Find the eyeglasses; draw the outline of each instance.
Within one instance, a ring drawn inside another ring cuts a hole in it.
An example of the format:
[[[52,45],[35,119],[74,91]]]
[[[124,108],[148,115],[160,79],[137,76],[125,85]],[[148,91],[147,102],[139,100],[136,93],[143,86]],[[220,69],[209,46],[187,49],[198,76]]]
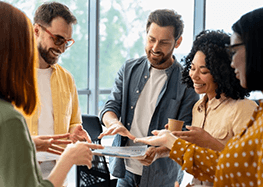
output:
[[[243,45],[245,44],[243,43],[237,43],[239,44],[228,45],[224,46],[228,49],[231,49],[238,46]]]
[[[43,26],[39,24],[38,25],[51,36],[53,40],[55,45],[59,46],[65,43],[65,47],[68,48],[72,46],[75,42],[74,39],[67,39],[67,40],[63,37],[59,35],[54,35],[48,30]]]
[[[239,44],[227,45],[225,47],[229,53],[231,57],[233,56],[235,52],[234,53],[233,48],[237,47],[238,46],[244,45],[244,43],[237,43]]]

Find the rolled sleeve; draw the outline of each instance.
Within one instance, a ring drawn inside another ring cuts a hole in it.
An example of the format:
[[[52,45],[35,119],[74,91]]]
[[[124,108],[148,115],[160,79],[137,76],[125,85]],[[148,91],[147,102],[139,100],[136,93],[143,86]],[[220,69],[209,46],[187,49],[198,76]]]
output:
[[[115,77],[115,82],[111,92],[109,100],[106,102],[104,108],[101,110],[100,115],[100,119],[102,124],[103,124],[102,120],[103,116],[106,112],[110,111],[114,112],[117,115],[118,119],[121,115],[122,98],[123,94],[123,77],[125,66],[126,65],[123,65],[118,72],[116,78]]]
[[[78,125],[78,124],[82,124],[81,113],[79,105],[79,102],[77,90],[74,80],[71,81],[73,81],[72,84],[71,89],[73,90],[72,93],[72,111],[70,121],[70,125],[69,129]]]

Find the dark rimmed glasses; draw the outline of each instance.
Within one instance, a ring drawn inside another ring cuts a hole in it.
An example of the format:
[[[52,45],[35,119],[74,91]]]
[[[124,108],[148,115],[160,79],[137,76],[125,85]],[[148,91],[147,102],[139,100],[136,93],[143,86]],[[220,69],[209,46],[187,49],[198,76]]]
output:
[[[63,37],[59,35],[54,35],[48,30],[43,26],[39,24],[38,24],[41,28],[51,36],[53,40],[55,45],[59,46],[63,44],[65,44],[65,47],[68,48],[72,46],[75,42],[74,39],[66,39]]]
[[[245,44],[243,43],[237,43],[239,44],[228,45],[224,46],[228,49],[231,49],[238,46],[243,45]]]
[[[234,52],[233,53],[233,48],[243,45],[245,44],[243,43],[236,43],[238,44],[229,45],[225,45],[226,50],[227,49],[231,56],[233,56]]]

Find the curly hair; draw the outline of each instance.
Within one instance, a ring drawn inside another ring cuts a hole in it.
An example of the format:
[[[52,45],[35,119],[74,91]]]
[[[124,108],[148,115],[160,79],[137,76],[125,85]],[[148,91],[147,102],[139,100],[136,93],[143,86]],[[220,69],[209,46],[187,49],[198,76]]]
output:
[[[236,100],[239,99],[244,99],[245,96],[249,96],[249,90],[245,89],[241,87],[240,82],[236,77],[234,70],[230,65],[231,63],[231,56],[225,46],[230,44],[230,36],[222,31],[213,31],[207,30],[203,31],[197,35],[190,52],[185,58],[184,61],[185,61],[184,68],[182,72],[182,82],[193,88],[193,82],[189,75],[190,70],[192,61],[198,50],[204,53],[206,57],[205,58],[206,66],[210,71],[210,72],[213,77],[214,81],[217,85],[216,92],[216,99],[219,99],[221,94],[224,93],[226,97],[229,97]]]

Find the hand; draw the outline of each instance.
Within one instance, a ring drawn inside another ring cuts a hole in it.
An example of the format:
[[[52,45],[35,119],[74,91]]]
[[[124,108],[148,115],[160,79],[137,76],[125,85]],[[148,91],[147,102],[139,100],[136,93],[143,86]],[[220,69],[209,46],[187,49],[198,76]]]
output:
[[[174,185],[174,187],[180,187],[178,182],[176,181]],[[191,187],[196,185],[190,185],[190,184],[189,182],[186,186],[187,187]],[[202,187],[201,184],[200,187]],[[197,186],[199,186],[198,184]]]
[[[100,139],[105,136],[110,135],[120,134],[121,136],[125,136],[132,140],[134,140],[136,137],[131,134],[123,125],[120,121],[117,121],[115,122],[108,128],[102,133],[97,137]]]
[[[92,143],[91,139],[89,135],[85,129],[83,129],[82,125],[78,124],[80,125],[75,126],[73,130],[71,130],[72,134],[71,132],[69,139],[70,137],[70,141],[71,139],[73,143],[77,142],[78,141],[87,141],[88,143]]]
[[[205,139],[204,141],[204,136],[206,137],[208,133],[206,131],[199,127],[189,126],[187,126],[185,127],[191,131],[173,131],[172,134],[182,139],[195,144],[199,146],[205,143],[207,143]]]
[[[142,143],[155,146],[164,146],[168,148],[169,149],[171,149],[175,140],[178,138],[176,137],[168,130],[162,129],[164,130],[156,130],[152,131],[152,134],[155,136],[150,136],[142,138],[136,138],[134,141],[134,143]]]
[[[37,152],[38,151],[43,151],[56,154],[61,155],[64,150],[64,148],[57,145],[62,144],[68,144],[73,143],[69,140],[58,140],[63,138],[67,138],[71,135],[68,133],[67,134],[59,135],[48,135],[44,136],[40,135],[36,136],[32,136],[32,139],[35,144]]]
[[[65,150],[60,157],[60,158],[53,169],[48,177],[48,180],[52,183],[54,187],[61,187],[64,182],[67,175],[69,171],[72,167],[74,164],[79,165],[85,165],[90,169],[92,166],[92,158],[93,158],[91,149],[103,149],[103,146],[96,144],[89,143],[85,142],[81,142],[77,141],[75,144],[71,144],[67,146]]]
[[[84,165],[88,166],[89,170],[92,166],[92,162],[91,164],[92,158],[92,153],[91,149],[102,149],[104,148],[102,145],[89,143],[85,142],[79,142],[79,141],[74,144],[72,144],[68,145],[61,157],[65,158],[67,160],[73,164],[80,165]]]
[[[173,131],[172,134],[182,139],[197,145],[198,146],[206,148],[208,148],[219,151],[223,150],[224,146],[223,144],[222,144],[208,133],[208,132],[203,129],[199,127],[189,126],[187,126],[185,127],[191,131]]]
[[[174,185],[174,187],[180,187],[179,183],[176,181]]]
[[[151,165],[154,161],[158,159],[157,148],[155,147],[149,147],[146,152],[145,157],[143,159],[139,159],[139,160],[141,163],[142,164],[145,166],[147,166]]]

